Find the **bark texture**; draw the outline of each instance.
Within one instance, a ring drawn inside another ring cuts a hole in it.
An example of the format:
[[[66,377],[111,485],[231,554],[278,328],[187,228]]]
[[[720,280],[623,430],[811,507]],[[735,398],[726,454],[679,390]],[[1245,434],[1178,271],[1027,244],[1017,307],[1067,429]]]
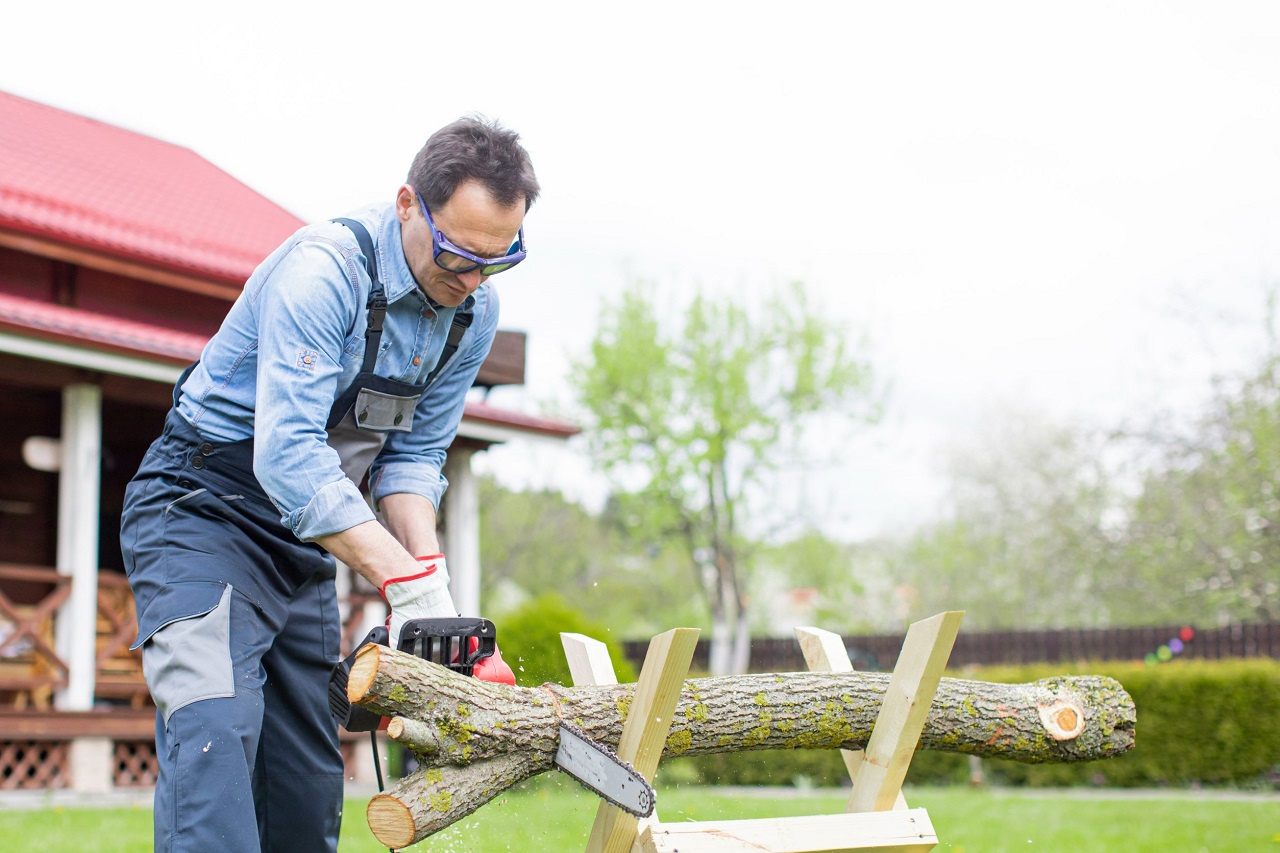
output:
[[[395,848],[416,841],[469,814],[513,784],[553,767],[560,719],[572,722],[594,741],[616,748],[634,693],[635,684],[569,688],[551,683],[538,688],[518,688],[478,681],[387,647],[368,645],[360,651],[348,681],[350,699],[394,720],[387,731],[415,753],[421,768],[369,803],[370,824],[379,840]],[[1035,763],[1089,761],[1119,754],[1133,747],[1136,712],[1130,696],[1111,678],[1088,676],[1051,678],[1027,684],[1010,685],[945,678],[940,682],[919,747]],[[889,680],[889,674],[800,672],[686,680],[663,755],[672,756],[780,748],[859,749],[867,744]]]

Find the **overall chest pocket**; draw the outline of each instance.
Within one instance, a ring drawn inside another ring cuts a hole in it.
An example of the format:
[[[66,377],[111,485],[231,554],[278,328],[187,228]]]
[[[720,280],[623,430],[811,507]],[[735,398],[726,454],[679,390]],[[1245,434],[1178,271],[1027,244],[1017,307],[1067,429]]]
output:
[[[411,432],[412,424],[415,407],[419,399],[418,395],[408,396],[399,396],[366,388],[358,393],[353,410],[355,422],[359,429],[384,432],[395,431]]]

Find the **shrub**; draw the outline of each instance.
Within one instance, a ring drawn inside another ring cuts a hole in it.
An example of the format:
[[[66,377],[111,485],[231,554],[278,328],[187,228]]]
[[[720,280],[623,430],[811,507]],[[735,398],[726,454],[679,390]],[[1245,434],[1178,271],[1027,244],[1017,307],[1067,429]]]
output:
[[[519,686],[535,686],[549,682],[571,686],[572,681],[560,638],[561,632],[580,633],[604,642],[608,648],[619,683],[636,681],[635,671],[606,627],[593,621],[559,595],[546,594],[530,600],[497,621],[499,641],[504,660],[511,666]]]
[[[1137,710],[1136,746],[1128,753],[1106,761],[1076,765],[1024,765],[1009,761],[987,762],[987,771],[995,780],[1033,786],[1087,784],[1126,786],[1275,784],[1272,775],[1280,762],[1280,661],[1260,659],[1215,661],[1177,661],[1156,666],[1111,662],[1069,667],[1042,664],[1031,667],[986,669],[977,676],[992,681],[1028,681],[1054,674],[1090,673],[1109,676],[1119,681],[1133,697]]]

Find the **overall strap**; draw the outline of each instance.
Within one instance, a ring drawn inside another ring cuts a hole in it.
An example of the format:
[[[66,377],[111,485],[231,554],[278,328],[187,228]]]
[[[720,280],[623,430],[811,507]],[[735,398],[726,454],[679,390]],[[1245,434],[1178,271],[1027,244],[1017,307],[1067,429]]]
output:
[[[384,289],[379,278],[376,256],[370,236],[366,228],[358,221],[346,218],[337,218],[330,221],[346,226],[354,234],[365,258],[366,269],[372,282],[367,308],[368,317],[365,349],[361,372],[373,374],[379,349],[387,303]],[[431,382],[457,350],[466,331],[470,326],[474,317],[472,312],[455,311],[446,343],[439,360],[427,378],[426,383]]]
[[[465,312],[458,310],[454,314],[447,340],[437,363],[426,379],[426,384],[431,382],[457,350],[465,333],[474,319],[474,315],[471,311]]]
[[[336,218],[331,221],[349,228],[355,236],[365,259],[365,267],[370,277],[372,285],[366,306],[367,312],[366,342],[361,372],[373,373],[379,351],[387,302],[384,289],[379,278],[377,261],[371,237],[363,224],[355,220],[346,218]]]

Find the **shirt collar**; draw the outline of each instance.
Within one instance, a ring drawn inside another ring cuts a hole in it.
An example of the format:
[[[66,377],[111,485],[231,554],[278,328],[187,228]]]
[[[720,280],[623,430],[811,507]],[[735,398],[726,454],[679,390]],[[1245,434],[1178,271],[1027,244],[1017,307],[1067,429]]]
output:
[[[394,302],[411,293],[417,293],[435,312],[440,313],[455,310],[439,305],[420,289],[407,264],[403,249],[400,223],[393,203],[384,209],[380,225],[380,237],[377,250],[379,267],[382,271],[383,285],[388,302]],[[473,293],[456,308],[466,311],[470,311],[476,302]]]

